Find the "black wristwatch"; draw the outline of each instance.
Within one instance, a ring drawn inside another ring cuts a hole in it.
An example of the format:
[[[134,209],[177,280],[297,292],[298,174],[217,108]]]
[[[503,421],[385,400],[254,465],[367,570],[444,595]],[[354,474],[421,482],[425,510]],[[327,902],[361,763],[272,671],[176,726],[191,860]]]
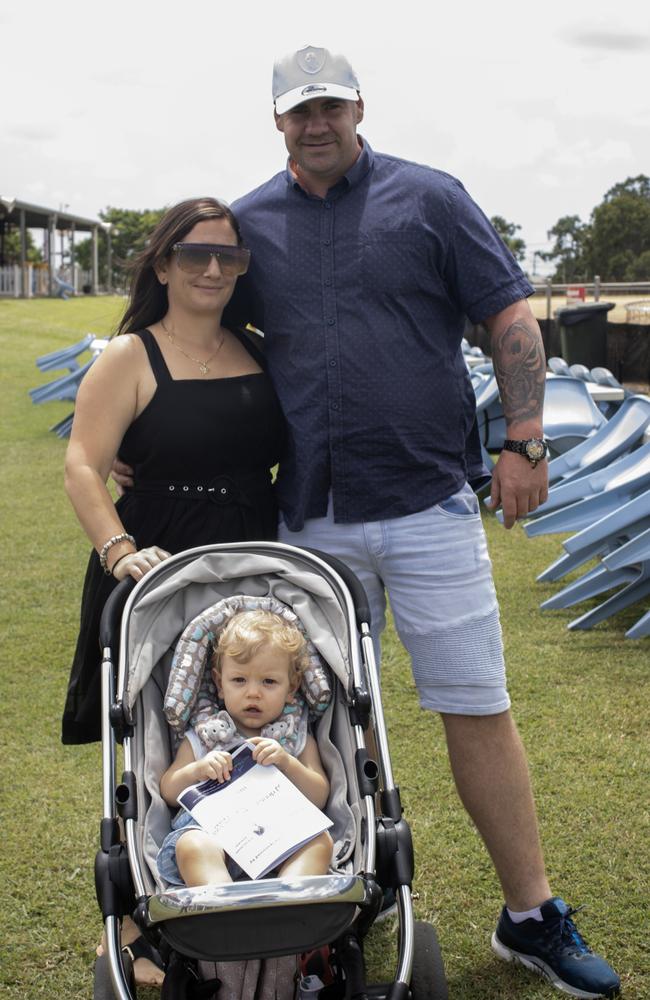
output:
[[[520,454],[527,458],[533,468],[541,461],[545,458],[548,452],[548,447],[545,441],[539,438],[532,438],[524,440],[520,440],[506,439],[503,444],[503,449]]]

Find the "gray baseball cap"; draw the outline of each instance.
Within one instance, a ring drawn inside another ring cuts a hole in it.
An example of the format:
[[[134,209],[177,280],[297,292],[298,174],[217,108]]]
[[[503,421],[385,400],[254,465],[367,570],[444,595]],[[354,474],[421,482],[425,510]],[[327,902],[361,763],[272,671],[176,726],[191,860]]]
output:
[[[309,45],[278,60],[274,64],[272,89],[276,113],[282,114],[299,104],[316,98],[331,97],[353,101],[358,100],[360,87],[355,73],[345,56],[331,54],[327,49]]]

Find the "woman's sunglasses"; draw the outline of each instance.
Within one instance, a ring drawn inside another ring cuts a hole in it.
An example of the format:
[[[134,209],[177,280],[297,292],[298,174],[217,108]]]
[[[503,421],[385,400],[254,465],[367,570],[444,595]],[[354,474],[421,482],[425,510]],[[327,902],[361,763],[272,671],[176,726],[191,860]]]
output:
[[[179,268],[188,273],[197,274],[203,274],[208,270],[212,257],[216,259],[224,276],[229,277],[239,276],[245,274],[248,268],[250,259],[250,251],[244,247],[228,245],[186,243],[177,243],[172,246],[171,251],[176,254],[177,263]]]

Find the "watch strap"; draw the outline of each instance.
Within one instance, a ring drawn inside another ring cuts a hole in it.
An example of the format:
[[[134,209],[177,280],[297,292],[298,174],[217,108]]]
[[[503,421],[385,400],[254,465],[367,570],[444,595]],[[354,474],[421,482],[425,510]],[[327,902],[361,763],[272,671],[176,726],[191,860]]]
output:
[[[533,468],[548,455],[548,447],[543,438],[530,438],[522,440],[510,439],[505,439],[503,445],[503,449],[520,454],[528,460]]]

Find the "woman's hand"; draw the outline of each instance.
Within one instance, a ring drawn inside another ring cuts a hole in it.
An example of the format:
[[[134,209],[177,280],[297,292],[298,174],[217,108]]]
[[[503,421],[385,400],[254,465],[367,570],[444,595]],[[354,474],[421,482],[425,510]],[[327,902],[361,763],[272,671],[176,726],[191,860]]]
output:
[[[230,778],[232,767],[232,757],[229,752],[216,750],[212,750],[204,757],[195,764],[197,775],[197,780],[200,781],[212,779],[222,783],[226,781]]]
[[[283,748],[279,742],[271,738],[257,737],[252,737],[247,741],[256,745],[252,755],[256,763],[266,766],[273,763],[280,771],[284,772],[291,760],[291,755]]]
[[[121,581],[129,575],[138,581],[155,566],[170,557],[171,553],[156,546],[150,546],[125,555],[116,560],[111,571],[116,580]]]

